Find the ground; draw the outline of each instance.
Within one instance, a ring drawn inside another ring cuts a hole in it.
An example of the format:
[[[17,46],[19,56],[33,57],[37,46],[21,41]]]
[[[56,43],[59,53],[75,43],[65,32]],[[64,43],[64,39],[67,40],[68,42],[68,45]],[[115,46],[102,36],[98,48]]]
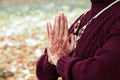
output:
[[[76,18],[81,14],[86,11],[87,11],[90,5],[91,4],[85,5],[84,6],[85,1],[82,1],[78,2],[79,0],[74,1],[74,4],[72,0],[68,2],[68,0],[64,0],[66,1],[62,1],[47,2],[49,1],[26,3],[2,4],[0,6],[0,80],[37,80],[36,77],[35,73],[36,63],[37,59],[43,54],[44,49],[47,45],[47,39],[46,30],[45,26],[47,21],[53,21],[55,15],[56,15],[60,12],[64,12],[67,16],[69,20],[69,25],[71,25],[75,19]]]

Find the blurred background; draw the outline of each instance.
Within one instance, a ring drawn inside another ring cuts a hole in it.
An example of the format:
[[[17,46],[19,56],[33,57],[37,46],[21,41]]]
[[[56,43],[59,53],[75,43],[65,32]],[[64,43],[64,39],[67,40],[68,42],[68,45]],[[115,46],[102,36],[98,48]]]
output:
[[[77,17],[78,17],[84,12],[90,9],[90,0],[0,0],[0,80],[36,80],[35,69],[36,65],[35,64],[37,59],[42,55],[43,51],[47,44],[47,38],[46,40],[47,35],[46,34],[46,30],[45,26],[47,21],[52,21],[54,20],[54,16],[61,12],[65,13],[67,16],[69,20],[69,25],[71,25]]]

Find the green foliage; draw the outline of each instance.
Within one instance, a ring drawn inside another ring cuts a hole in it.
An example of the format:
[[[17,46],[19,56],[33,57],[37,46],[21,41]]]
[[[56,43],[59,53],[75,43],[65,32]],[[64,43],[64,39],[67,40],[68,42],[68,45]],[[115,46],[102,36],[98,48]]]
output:
[[[4,70],[3,68],[0,68],[0,74],[5,71]]]
[[[2,78],[0,78],[0,80],[5,80]]]
[[[0,68],[0,75],[4,72],[4,69],[2,68]],[[0,76],[0,80],[4,80],[1,76]]]

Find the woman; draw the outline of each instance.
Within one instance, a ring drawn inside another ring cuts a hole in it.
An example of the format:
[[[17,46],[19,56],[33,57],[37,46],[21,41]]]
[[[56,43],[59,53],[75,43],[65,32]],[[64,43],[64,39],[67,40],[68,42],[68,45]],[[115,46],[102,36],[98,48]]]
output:
[[[48,36],[48,46],[43,56],[38,60],[37,67],[36,72],[37,70],[37,76],[39,80],[56,80],[60,76],[65,80],[120,80],[120,0],[91,0],[92,4],[91,10],[90,10],[85,14],[84,14],[78,18],[68,31],[67,19],[64,15],[63,13],[56,17],[55,19],[53,29],[50,23],[47,24]]]

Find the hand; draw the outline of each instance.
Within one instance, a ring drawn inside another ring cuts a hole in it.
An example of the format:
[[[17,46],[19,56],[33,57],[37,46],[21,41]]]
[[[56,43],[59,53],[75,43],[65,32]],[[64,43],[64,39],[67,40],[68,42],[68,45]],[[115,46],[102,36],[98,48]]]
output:
[[[56,65],[59,58],[61,58],[63,56],[69,56],[72,51],[73,51],[74,47],[74,38],[73,34],[72,34],[68,36],[68,23],[66,15],[65,17],[63,13],[59,14],[59,15],[55,17],[54,25],[52,29],[52,26],[50,22],[48,23],[47,24],[48,41],[48,48],[47,46],[48,54],[48,61],[52,64]]]

